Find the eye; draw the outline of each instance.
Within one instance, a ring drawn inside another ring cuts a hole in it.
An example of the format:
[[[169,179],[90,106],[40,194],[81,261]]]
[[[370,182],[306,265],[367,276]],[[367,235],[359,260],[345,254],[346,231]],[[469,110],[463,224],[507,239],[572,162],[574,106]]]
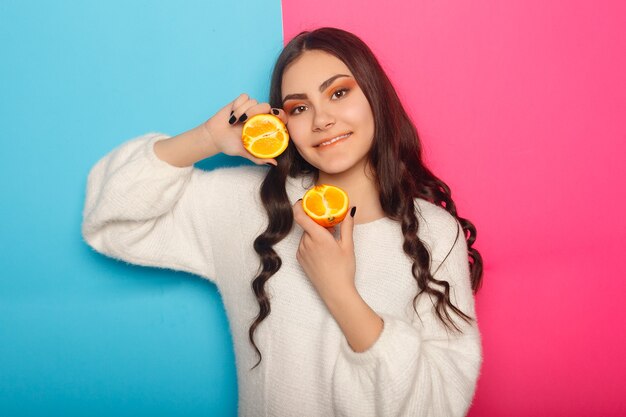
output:
[[[296,106],[290,111],[290,115],[296,115],[306,110],[306,106],[302,105],[298,105],[300,106]]]
[[[346,95],[349,91],[349,89],[347,88],[339,88],[333,92],[332,97],[333,99],[337,99],[341,98]]]

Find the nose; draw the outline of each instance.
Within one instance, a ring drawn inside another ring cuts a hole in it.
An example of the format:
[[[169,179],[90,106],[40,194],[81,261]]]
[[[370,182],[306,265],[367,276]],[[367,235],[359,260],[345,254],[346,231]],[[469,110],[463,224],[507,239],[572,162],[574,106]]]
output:
[[[335,124],[335,120],[334,116],[324,109],[316,109],[315,114],[313,120],[312,131],[316,132],[325,130],[331,127]]]

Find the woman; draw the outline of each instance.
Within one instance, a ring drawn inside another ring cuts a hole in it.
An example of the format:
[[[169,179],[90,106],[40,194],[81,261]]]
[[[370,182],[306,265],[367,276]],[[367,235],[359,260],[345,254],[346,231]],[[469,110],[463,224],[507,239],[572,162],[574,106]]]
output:
[[[98,251],[133,263],[187,271],[211,280],[220,289],[233,334],[239,386],[239,415],[302,416],[465,416],[472,400],[482,360],[479,332],[475,318],[473,292],[479,289],[482,272],[481,255],[471,246],[477,233],[470,222],[457,216],[449,188],[423,165],[418,136],[386,75],[367,46],[355,36],[339,29],[325,28],[297,35],[284,49],[277,61],[272,79],[270,103],[259,103],[243,94],[198,127],[175,137],[152,133],[127,142],[98,162],[89,175],[83,229],[85,240]],[[293,142],[277,159],[260,160],[247,153],[241,143],[241,125],[254,114],[273,112],[286,122]],[[337,185],[347,191],[353,208],[337,230],[323,229],[304,214],[300,200],[307,188],[322,183]],[[270,168],[251,166],[204,171],[194,168],[193,163],[220,153],[242,156]]]

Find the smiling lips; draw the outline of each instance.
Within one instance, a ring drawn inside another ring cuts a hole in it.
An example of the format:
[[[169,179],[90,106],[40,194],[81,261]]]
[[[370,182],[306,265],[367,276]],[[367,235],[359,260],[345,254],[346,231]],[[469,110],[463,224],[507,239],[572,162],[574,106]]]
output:
[[[317,145],[314,146],[316,147],[325,147],[337,142],[350,136],[352,134],[351,132],[338,136],[337,136],[321,143]]]

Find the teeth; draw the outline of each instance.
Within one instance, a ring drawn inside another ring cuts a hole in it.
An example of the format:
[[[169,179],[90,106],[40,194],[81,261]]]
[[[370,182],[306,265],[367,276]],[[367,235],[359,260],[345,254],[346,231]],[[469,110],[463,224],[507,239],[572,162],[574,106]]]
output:
[[[327,146],[331,144],[349,136],[351,134],[346,134],[334,138],[330,140],[319,145],[320,146]]]

